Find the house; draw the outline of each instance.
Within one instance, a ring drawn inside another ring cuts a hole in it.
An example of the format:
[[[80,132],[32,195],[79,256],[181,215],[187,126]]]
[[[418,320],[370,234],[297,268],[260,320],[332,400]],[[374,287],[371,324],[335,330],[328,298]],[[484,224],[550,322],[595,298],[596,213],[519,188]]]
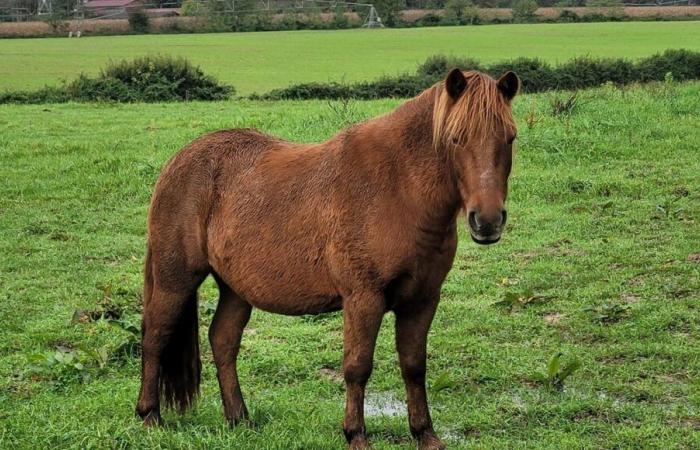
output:
[[[178,8],[147,8],[147,7],[143,0],[88,0],[84,6],[84,10],[87,17],[95,18],[114,19],[122,19],[128,17],[129,10],[137,8],[146,8],[145,11],[150,17],[165,17],[180,16]]]
[[[142,0],[88,0],[85,4],[84,9],[86,16],[96,18],[112,18],[116,19],[121,18],[126,18],[128,15],[128,10],[135,8],[143,8],[144,4]]]

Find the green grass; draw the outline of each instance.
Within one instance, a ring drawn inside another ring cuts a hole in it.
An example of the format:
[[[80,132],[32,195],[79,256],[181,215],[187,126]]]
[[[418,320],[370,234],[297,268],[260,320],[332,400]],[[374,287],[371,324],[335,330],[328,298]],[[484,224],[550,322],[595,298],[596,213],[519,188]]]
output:
[[[700,187],[699,118],[700,82],[684,84],[656,84],[619,91],[608,87],[580,93],[578,106],[568,115],[553,116],[549,102],[560,93],[521,97],[516,104],[520,141],[509,199],[509,226],[500,244],[485,248],[473,244],[462,228],[458,256],[447,280],[429,342],[429,393],[437,430],[453,448],[696,448],[700,445]],[[225,426],[206,332],[217,293],[209,279],[201,291],[204,382],[199,406],[181,418],[168,411],[164,429],[147,430],[132,416],[139,384],[139,359],[120,353],[132,334],[106,320],[70,323],[75,311],[120,307],[126,320],[138,321],[146,213],[152,187],[162,164],[185,143],[206,131],[249,125],[299,142],[326,139],[347,120],[374,116],[395,106],[399,101],[353,102],[348,115],[337,114],[324,102],[239,102],[133,105],[74,104],[0,107],[0,370],[0,448],[182,448],[319,449],[342,448],[343,384],[338,379],[342,351],[340,314],[296,319],[254,311],[240,360],[241,383],[255,424],[230,430]],[[374,373],[368,387],[370,405],[394,408],[392,414],[367,414],[368,429],[376,449],[412,449],[402,403],[404,396],[393,345],[391,315],[387,316],[379,339]],[[557,392],[535,381],[555,353],[563,352],[563,362],[579,359],[582,365]],[[110,356],[102,369],[93,357],[84,357],[84,369],[43,363],[41,357],[58,348],[88,352],[101,348]],[[533,295],[544,297],[510,312],[494,303]]]
[[[541,24],[365,30],[311,31],[177,35],[90,37],[78,39],[0,39],[0,89],[28,89],[57,84],[59,79],[70,79],[82,72],[95,73],[110,59],[132,58],[146,54],[161,53],[186,56],[206,71],[235,86],[240,94],[259,93],[296,83],[312,81],[353,81],[373,79],[381,75],[413,71],[418,63],[431,55],[440,53],[474,57],[484,61],[498,61],[519,56],[540,57],[552,62],[562,62],[576,56],[617,57],[637,58],[672,48],[700,49],[699,22],[628,22],[620,23]]]

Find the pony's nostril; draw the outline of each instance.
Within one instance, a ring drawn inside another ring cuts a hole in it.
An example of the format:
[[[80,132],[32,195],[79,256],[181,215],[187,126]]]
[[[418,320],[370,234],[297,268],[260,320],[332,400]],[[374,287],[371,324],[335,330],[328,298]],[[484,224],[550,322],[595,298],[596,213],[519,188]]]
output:
[[[507,219],[507,212],[505,209],[503,210],[502,211],[501,226],[505,226]]]
[[[470,226],[473,230],[477,230],[480,226],[480,225],[478,221],[478,216],[475,210],[470,210],[468,214],[468,222]]]

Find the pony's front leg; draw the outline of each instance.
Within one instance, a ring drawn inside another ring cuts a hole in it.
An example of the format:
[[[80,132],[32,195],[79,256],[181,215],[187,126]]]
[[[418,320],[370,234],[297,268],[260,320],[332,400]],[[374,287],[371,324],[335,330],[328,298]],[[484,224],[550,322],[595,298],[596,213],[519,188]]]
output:
[[[406,387],[409,422],[411,433],[417,441],[420,450],[437,450],[444,449],[445,445],[437,436],[434,431],[427,401],[425,382],[426,374],[426,358],[427,336],[439,299],[439,294],[436,295],[424,302],[406,305],[396,311],[396,345],[399,356],[401,371]]]
[[[346,386],[346,405],[343,429],[350,449],[363,449],[368,447],[365,430],[364,413],[364,402],[365,386],[372,372],[373,356],[377,336],[385,310],[385,301],[384,296],[378,293],[354,293],[343,301],[344,317],[344,358],[343,367]]]

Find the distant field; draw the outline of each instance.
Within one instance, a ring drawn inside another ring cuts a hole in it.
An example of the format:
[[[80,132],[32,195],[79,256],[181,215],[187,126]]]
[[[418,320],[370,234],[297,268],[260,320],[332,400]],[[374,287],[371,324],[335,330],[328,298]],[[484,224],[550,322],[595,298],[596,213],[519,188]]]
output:
[[[105,37],[0,40],[0,89],[30,89],[57,83],[63,78],[71,78],[82,72],[95,73],[109,59],[129,58],[143,54],[166,53],[185,56],[222,80],[234,85],[241,94],[260,92],[298,82],[340,80],[352,81],[375,78],[379,75],[410,71],[427,56],[438,53],[454,54],[492,61],[521,56],[540,57],[552,62],[559,62],[582,55],[637,58],[670,48],[700,49],[700,22],[629,22],[610,23],[514,25],[367,30],[308,31],[247,33],[117,36]]]

